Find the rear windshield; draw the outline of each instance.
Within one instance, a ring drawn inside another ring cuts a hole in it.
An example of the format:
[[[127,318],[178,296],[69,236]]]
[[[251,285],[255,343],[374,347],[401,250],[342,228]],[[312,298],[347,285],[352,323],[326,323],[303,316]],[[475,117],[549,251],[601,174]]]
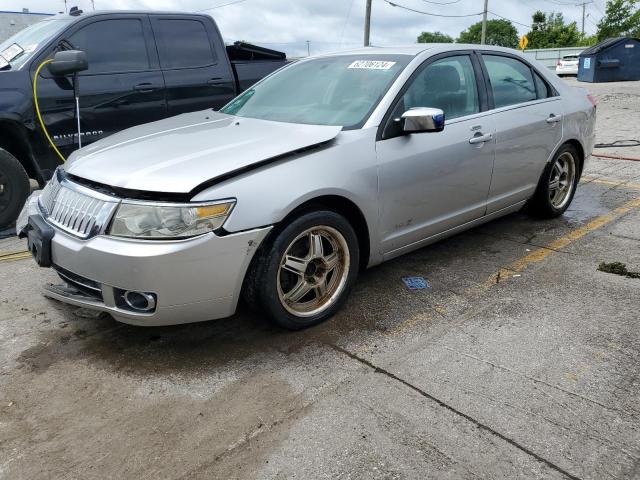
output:
[[[568,61],[573,61],[578,60],[578,56],[565,56],[564,55],[563,60]]]
[[[292,123],[342,126],[346,128],[357,128],[363,123],[385,94],[392,83],[413,57],[406,55],[386,55],[347,55],[324,57],[302,61],[284,68],[243,93],[222,109],[221,112],[237,116]]]

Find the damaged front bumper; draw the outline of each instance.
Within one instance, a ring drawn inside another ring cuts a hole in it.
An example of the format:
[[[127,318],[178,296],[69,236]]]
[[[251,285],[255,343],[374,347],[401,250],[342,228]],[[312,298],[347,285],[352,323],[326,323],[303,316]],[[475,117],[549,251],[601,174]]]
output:
[[[87,239],[81,239],[48,224],[40,214],[37,199],[25,205],[19,231],[23,235],[29,237],[30,248],[40,265],[49,266],[43,257],[38,257],[39,250],[46,241],[39,243],[37,226],[42,222],[54,231],[50,243],[50,264],[64,281],[64,285],[49,285],[43,290],[46,296],[74,305],[109,312],[117,321],[143,326],[173,325],[227,317],[235,312],[245,274],[256,250],[272,228],[267,227],[222,235],[211,233],[188,239],[157,241],[129,239],[100,235]]]

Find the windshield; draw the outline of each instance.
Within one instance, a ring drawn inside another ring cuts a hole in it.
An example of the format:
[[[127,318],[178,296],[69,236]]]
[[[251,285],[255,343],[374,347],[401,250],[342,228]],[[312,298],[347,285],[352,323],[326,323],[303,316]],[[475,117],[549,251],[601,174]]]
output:
[[[233,115],[281,122],[352,127],[362,124],[381,99],[397,76],[413,57],[405,55],[347,55],[320,58],[299,62],[283,69],[246,91],[223,108],[221,112]]]
[[[0,44],[0,56],[10,64],[12,68],[18,68],[28,60],[33,52],[41,45],[47,42],[74,19],[70,17],[53,17],[34,24],[20,31],[5,41]],[[1,58],[0,62],[5,63]]]

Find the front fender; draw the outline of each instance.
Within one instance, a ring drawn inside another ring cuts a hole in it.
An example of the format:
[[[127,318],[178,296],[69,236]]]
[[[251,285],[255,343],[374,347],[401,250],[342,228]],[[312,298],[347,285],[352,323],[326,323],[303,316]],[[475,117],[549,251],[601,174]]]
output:
[[[366,220],[372,245],[377,240],[378,212],[377,192],[378,188],[377,167],[375,149],[375,129],[342,131],[332,146],[318,151],[300,154],[246,173],[204,190],[194,197],[194,202],[227,198],[237,198],[237,203],[230,217],[225,224],[225,230],[235,232],[278,223],[298,207],[315,198],[331,195],[346,198],[360,209]]]

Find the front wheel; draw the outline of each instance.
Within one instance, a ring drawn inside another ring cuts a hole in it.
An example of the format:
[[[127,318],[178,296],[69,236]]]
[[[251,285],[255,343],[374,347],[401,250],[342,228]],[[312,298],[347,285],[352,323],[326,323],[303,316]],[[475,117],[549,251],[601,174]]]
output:
[[[15,157],[5,150],[0,148],[0,229],[10,226],[14,223],[30,192],[30,185],[28,176],[24,168]]]
[[[530,199],[527,205],[529,212],[536,216],[544,218],[554,218],[563,214],[569,206],[575,194],[579,176],[578,151],[571,145],[566,144],[558,151],[551,162],[547,165],[540,179],[534,196]]]
[[[279,326],[292,330],[297,330],[321,323],[335,314],[346,298],[357,276],[359,264],[359,253],[357,237],[349,222],[339,214],[329,211],[315,211],[301,215],[286,226],[261,248],[253,262],[245,290],[245,296],[249,296],[249,303],[265,313]]]

